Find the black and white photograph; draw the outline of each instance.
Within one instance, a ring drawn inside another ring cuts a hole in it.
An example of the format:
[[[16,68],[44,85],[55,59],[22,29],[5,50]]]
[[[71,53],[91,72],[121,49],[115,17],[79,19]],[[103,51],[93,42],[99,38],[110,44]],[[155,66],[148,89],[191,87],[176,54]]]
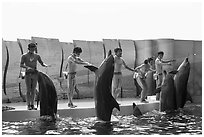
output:
[[[199,0],[77,0],[1,0],[1,34],[2,40],[1,53],[2,63],[1,80],[2,88],[1,135],[202,135],[202,68],[203,8],[203,2]]]

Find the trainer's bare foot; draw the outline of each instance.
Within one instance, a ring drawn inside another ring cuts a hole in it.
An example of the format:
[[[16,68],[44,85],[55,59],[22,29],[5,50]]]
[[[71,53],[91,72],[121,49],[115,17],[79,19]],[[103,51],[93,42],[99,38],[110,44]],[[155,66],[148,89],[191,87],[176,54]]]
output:
[[[37,110],[38,109],[33,106],[35,105],[31,105],[31,109],[33,110]]]
[[[78,107],[75,105],[73,105],[73,103],[68,103],[68,107],[73,108]]]
[[[150,103],[144,99],[145,100],[141,100],[141,103]]]

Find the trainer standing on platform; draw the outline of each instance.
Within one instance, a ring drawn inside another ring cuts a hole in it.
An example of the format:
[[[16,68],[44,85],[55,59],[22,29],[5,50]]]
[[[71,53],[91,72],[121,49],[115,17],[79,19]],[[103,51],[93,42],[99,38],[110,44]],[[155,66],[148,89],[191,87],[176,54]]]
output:
[[[158,55],[155,61],[156,75],[157,76],[156,81],[156,88],[159,88],[161,86],[163,78],[162,74],[163,70],[163,65],[171,65],[171,61],[172,62],[176,60],[162,60],[164,55],[164,52],[163,51],[159,51],[158,54]],[[156,100],[159,100],[160,96],[160,93],[157,93],[156,96]]]
[[[34,107],[34,101],[35,93],[37,82],[38,75],[37,68],[37,60],[43,67],[47,67],[47,66],[41,59],[40,55],[36,54],[35,52],[36,48],[37,48],[35,43],[32,43],[28,44],[28,52],[22,55],[20,65],[21,68],[25,68],[26,69],[25,74],[25,80],[27,91],[26,96],[27,102],[27,106],[28,110],[35,110],[38,109]]]
[[[89,63],[84,61],[79,57],[82,52],[82,49],[80,47],[76,47],[73,49],[73,53],[71,53],[71,54],[67,59],[67,64],[65,70],[67,72],[68,76],[67,82],[68,92],[68,107],[69,107],[73,108],[78,106],[74,105],[72,101],[73,97],[76,84],[76,80],[75,75],[76,77],[76,72],[77,64],[86,65],[92,65]],[[67,69],[67,65],[68,67],[68,72]]]
[[[123,58],[122,57],[122,49],[120,48],[115,48],[114,51],[115,52],[114,59],[114,73],[112,83],[112,94],[115,99],[117,98],[121,90],[122,84],[122,73],[121,71],[122,65],[127,69],[131,71],[135,72],[135,70],[131,68],[128,67],[125,62]]]

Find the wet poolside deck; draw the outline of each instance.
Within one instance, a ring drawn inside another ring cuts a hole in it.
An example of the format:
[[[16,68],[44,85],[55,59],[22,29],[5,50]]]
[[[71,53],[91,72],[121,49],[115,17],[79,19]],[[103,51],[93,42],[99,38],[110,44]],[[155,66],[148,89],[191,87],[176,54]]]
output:
[[[95,108],[94,100],[92,99],[76,99],[72,101],[74,102],[73,103],[78,106],[75,108],[69,108],[67,105],[67,100],[59,100],[58,103],[58,113],[60,117],[66,117],[79,118],[83,118],[95,116],[95,111],[94,106]],[[17,103],[1,104],[4,106],[13,107],[16,109],[2,112],[2,120],[5,121],[22,121],[28,119],[36,118],[40,116],[39,106],[38,109],[39,110],[27,110],[27,107],[26,102],[19,102],[21,103]],[[118,98],[117,101],[120,105],[121,112],[120,110],[119,115],[131,115],[133,111],[131,110],[133,110],[132,106],[133,102],[137,105],[142,113],[145,113],[152,110],[157,109],[158,111],[159,102],[155,100],[155,96],[149,96],[148,99],[149,103],[141,103],[139,99],[137,98]],[[114,110],[113,113],[114,115]]]

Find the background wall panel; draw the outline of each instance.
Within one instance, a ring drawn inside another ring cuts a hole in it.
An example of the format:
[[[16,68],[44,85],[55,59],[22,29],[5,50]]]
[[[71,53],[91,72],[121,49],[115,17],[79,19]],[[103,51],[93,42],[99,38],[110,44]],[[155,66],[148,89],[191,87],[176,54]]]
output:
[[[113,55],[114,55],[114,49],[120,46],[119,45],[119,44],[117,39],[103,39],[103,44],[104,42],[106,53],[106,57],[108,54],[109,50],[111,50]]]
[[[202,41],[186,40],[162,39],[155,39],[153,40],[120,40],[120,45],[123,50],[123,57],[129,67],[135,67],[135,64],[140,65],[143,61],[149,57],[156,56],[158,51],[162,50],[165,54],[163,59],[176,59],[176,62],[171,65],[173,66],[167,66],[164,68],[168,71],[172,70],[177,69],[185,57],[189,57],[189,60],[191,64],[191,70],[189,79],[188,84],[188,91],[192,96],[194,101],[202,102]],[[38,69],[46,73],[50,76],[54,83],[59,94],[60,92],[67,93],[66,81],[63,81],[63,85],[65,89],[62,91],[60,88],[58,80],[61,62],[61,46],[64,50],[64,62],[63,71],[66,63],[66,58],[72,53],[74,46],[80,46],[83,51],[81,58],[92,63],[98,67],[104,58],[104,46],[105,44],[106,54],[110,48],[114,55],[114,49],[119,46],[118,39],[103,39],[103,41],[94,41],[74,40],[73,43],[69,42],[61,42],[57,39],[36,37],[31,37],[31,40],[27,39],[19,39],[19,40],[23,47],[24,53],[27,52],[27,46],[30,41],[37,42],[38,52],[41,56],[42,60],[47,64],[52,66],[47,69],[38,64]],[[18,79],[20,67],[21,52],[17,41],[5,41],[5,43],[8,47],[10,58],[6,85],[9,96],[12,97],[12,96],[19,97],[18,83]],[[93,88],[94,74],[82,66],[78,65],[77,72],[77,81],[79,90],[81,95],[92,97]],[[123,68],[123,86],[125,91],[127,90],[128,92],[124,92],[124,97],[131,97],[135,95],[135,88],[133,83],[131,83],[132,79],[132,72],[129,71]],[[2,75],[5,67],[6,57],[6,52],[4,43],[2,43]],[[4,98],[3,91],[1,96]],[[135,63],[134,65],[134,59],[136,58]],[[25,92],[25,86],[23,90]]]
[[[153,52],[152,48],[153,48],[152,42],[153,44],[152,40],[135,40],[137,41],[133,41],[135,42],[136,50],[136,63],[137,65],[135,66],[138,66],[144,62],[144,60],[146,60],[148,58],[153,56]]]

